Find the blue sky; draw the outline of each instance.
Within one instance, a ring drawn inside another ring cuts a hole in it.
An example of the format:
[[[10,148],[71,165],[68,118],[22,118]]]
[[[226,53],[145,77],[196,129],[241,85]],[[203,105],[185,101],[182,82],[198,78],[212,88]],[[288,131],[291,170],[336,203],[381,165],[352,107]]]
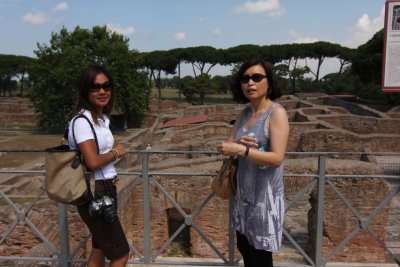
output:
[[[350,47],[355,47],[366,42],[379,30],[383,28],[384,20],[384,0],[260,0],[256,1],[234,0],[122,0],[118,1],[92,0],[0,0],[0,54],[14,54],[34,57],[34,52],[37,48],[37,43],[49,44],[52,32],[59,32],[64,25],[70,32],[77,26],[90,29],[96,25],[106,25],[109,29],[125,35],[129,40],[130,49],[135,49],[139,51],[166,50],[174,48],[207,45],[217,48],[227,48],[243,44],[252,44],[263,45],[321,41],[328,41]]]

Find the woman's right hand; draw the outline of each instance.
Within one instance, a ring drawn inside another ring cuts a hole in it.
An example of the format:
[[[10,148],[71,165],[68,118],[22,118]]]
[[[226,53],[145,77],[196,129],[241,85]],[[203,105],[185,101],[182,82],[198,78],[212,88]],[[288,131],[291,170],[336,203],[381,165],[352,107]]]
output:
[[[245,153],[246,147],[258,149],[257,139],[253,137],[246,135],[245,135],[240,138],[232,142],[226,141],[228,142],[223,142],[217,145],[217,151],[226,156],[233,156],[238,155],[242,156]]]

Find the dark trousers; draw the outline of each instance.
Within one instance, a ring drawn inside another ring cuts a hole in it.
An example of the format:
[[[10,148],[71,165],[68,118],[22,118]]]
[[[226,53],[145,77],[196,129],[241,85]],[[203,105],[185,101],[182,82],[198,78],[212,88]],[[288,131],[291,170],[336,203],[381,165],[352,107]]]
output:
[[[92,235],[92,248],[101,249],[109,260],[117,259],[123,256],[130,251],[130,248],[123,229],[118,217],[112,222],[108,222],[101,218],[93,218],[89,213],[89,203],[78,207],[78,211],[82,219],[89,229]],[[115,209],[117,209],[117,191],[116,186],[112,184],[112,179],[108,180],[95,181],[95,192],[94,197],[97,199],[105,195],[107,195],[114,198]]]
[[[249,243],[246,237],[246,236],[243,235],[236,231],[237,243],[237,247],[243,258],[244,264],[245,267],[273,267],[273,265],[272,252],[261,250],[256,249],[251,245]]]

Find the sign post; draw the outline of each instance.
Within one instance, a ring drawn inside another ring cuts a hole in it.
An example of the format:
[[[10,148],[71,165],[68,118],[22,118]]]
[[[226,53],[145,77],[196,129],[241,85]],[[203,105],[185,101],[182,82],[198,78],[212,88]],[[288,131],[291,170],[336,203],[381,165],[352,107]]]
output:
[[[400,92],[400,0],[386,0],[385,8],[384,37],[384,50],[383,54],[382,77],[382,92]]]

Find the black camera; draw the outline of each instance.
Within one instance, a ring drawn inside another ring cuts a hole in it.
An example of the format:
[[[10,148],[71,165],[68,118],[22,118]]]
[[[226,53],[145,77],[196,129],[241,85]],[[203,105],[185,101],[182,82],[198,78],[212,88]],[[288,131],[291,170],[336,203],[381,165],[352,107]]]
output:
[[[91,202],[89,206],[89,212],[90,216],[94,218],[98,218],[100,217],[104,219],[106,221],[110,223],[114,222],[114,221],[117,217],[117,211],[114,204],[114,200],[111,196],[104,195],[104,196]]]

